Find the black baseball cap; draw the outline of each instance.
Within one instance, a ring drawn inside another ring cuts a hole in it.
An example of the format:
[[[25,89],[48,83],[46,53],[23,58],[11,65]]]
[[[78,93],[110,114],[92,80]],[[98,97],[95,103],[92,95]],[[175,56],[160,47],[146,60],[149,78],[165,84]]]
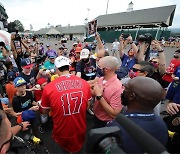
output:
[[[28,68],[33,67],[33,63],[32,65],[30,58],[24,58],[26,59],[22,59],[21,62],[21,66],[24,68]]]
[[[180,53],[180,49],[179,49],[174,52],[176,52]]]

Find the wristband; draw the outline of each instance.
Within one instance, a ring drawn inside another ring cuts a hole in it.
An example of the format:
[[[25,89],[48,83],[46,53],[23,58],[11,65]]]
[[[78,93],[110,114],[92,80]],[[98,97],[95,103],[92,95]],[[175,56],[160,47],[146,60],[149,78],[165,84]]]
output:
[[[162,50],[158,51],[158,53],[164,52],[163,48]]]
[[[133,42],[130,42],[130,44],[133,44]]]
[[[21,131],[23,128],[23,124],[21,123],[17,125],[21,126]]]

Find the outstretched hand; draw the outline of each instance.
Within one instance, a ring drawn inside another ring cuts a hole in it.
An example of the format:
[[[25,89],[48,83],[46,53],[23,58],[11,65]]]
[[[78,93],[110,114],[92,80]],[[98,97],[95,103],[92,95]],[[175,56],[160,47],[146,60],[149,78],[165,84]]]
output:
[[[166,111],[171,115],[177,114],[178,113],[180,108],[180,104],[173,103],[169,103],[167,106]]]

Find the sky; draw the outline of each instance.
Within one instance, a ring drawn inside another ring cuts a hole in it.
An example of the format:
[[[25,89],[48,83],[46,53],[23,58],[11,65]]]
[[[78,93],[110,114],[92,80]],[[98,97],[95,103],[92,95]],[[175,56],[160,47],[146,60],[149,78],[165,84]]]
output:
[[[107,3],[108,0],[1,0],[0,2],[3,4],[9,17],[8,22],[16,20],[20,20],[24,26],[26,30],[30,28],[30,24],[32,24],[33,30],[38,30],[41,28],[47,27],[48,22],[49,24],[54,26],[58,25],[67,26],[68,24],[73,25],[80,25],[84,24],[84,20],[86,17],[90,21],[97,17],[97,16],[102,15],[106,13]],[[163,6],[172,5],[176,5],[176,9],[172,27],[175,28],[180,28],[180,0],[142,0],[132,0],[134,4],[133,10],[137,10],[144,9]],[[108,14],[115,13],[124,12],[127,10],[128,4],[132,1],[130,0],[109,0],[108,10]]]

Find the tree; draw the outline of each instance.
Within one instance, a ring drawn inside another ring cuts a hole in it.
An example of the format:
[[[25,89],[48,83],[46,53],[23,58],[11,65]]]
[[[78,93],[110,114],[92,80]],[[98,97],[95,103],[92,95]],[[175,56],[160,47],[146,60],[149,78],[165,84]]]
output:
[[[8,32],[11,32],[9,33],[14,32],[17,30],[20,30],[18,31],[23,32],[24,31],[24,27],[22,23],[18,20],[13,21],[15,22],[10,22],[8,25]]]
[[[31,23],[30,26],[30,31],[33,31],[33,27]]]
[[[14,21],[16,25],[16,29],[20,31],[21,32],[25,31],[24,30],[24,27],[22,23],[18,20],[16,20]]]
[[[11,32],[9,33],[14,32],[16,31],[15,26],[16,28],[16,24],[14,22],[10,22],[9,24],[8,22],[8,32]]]

